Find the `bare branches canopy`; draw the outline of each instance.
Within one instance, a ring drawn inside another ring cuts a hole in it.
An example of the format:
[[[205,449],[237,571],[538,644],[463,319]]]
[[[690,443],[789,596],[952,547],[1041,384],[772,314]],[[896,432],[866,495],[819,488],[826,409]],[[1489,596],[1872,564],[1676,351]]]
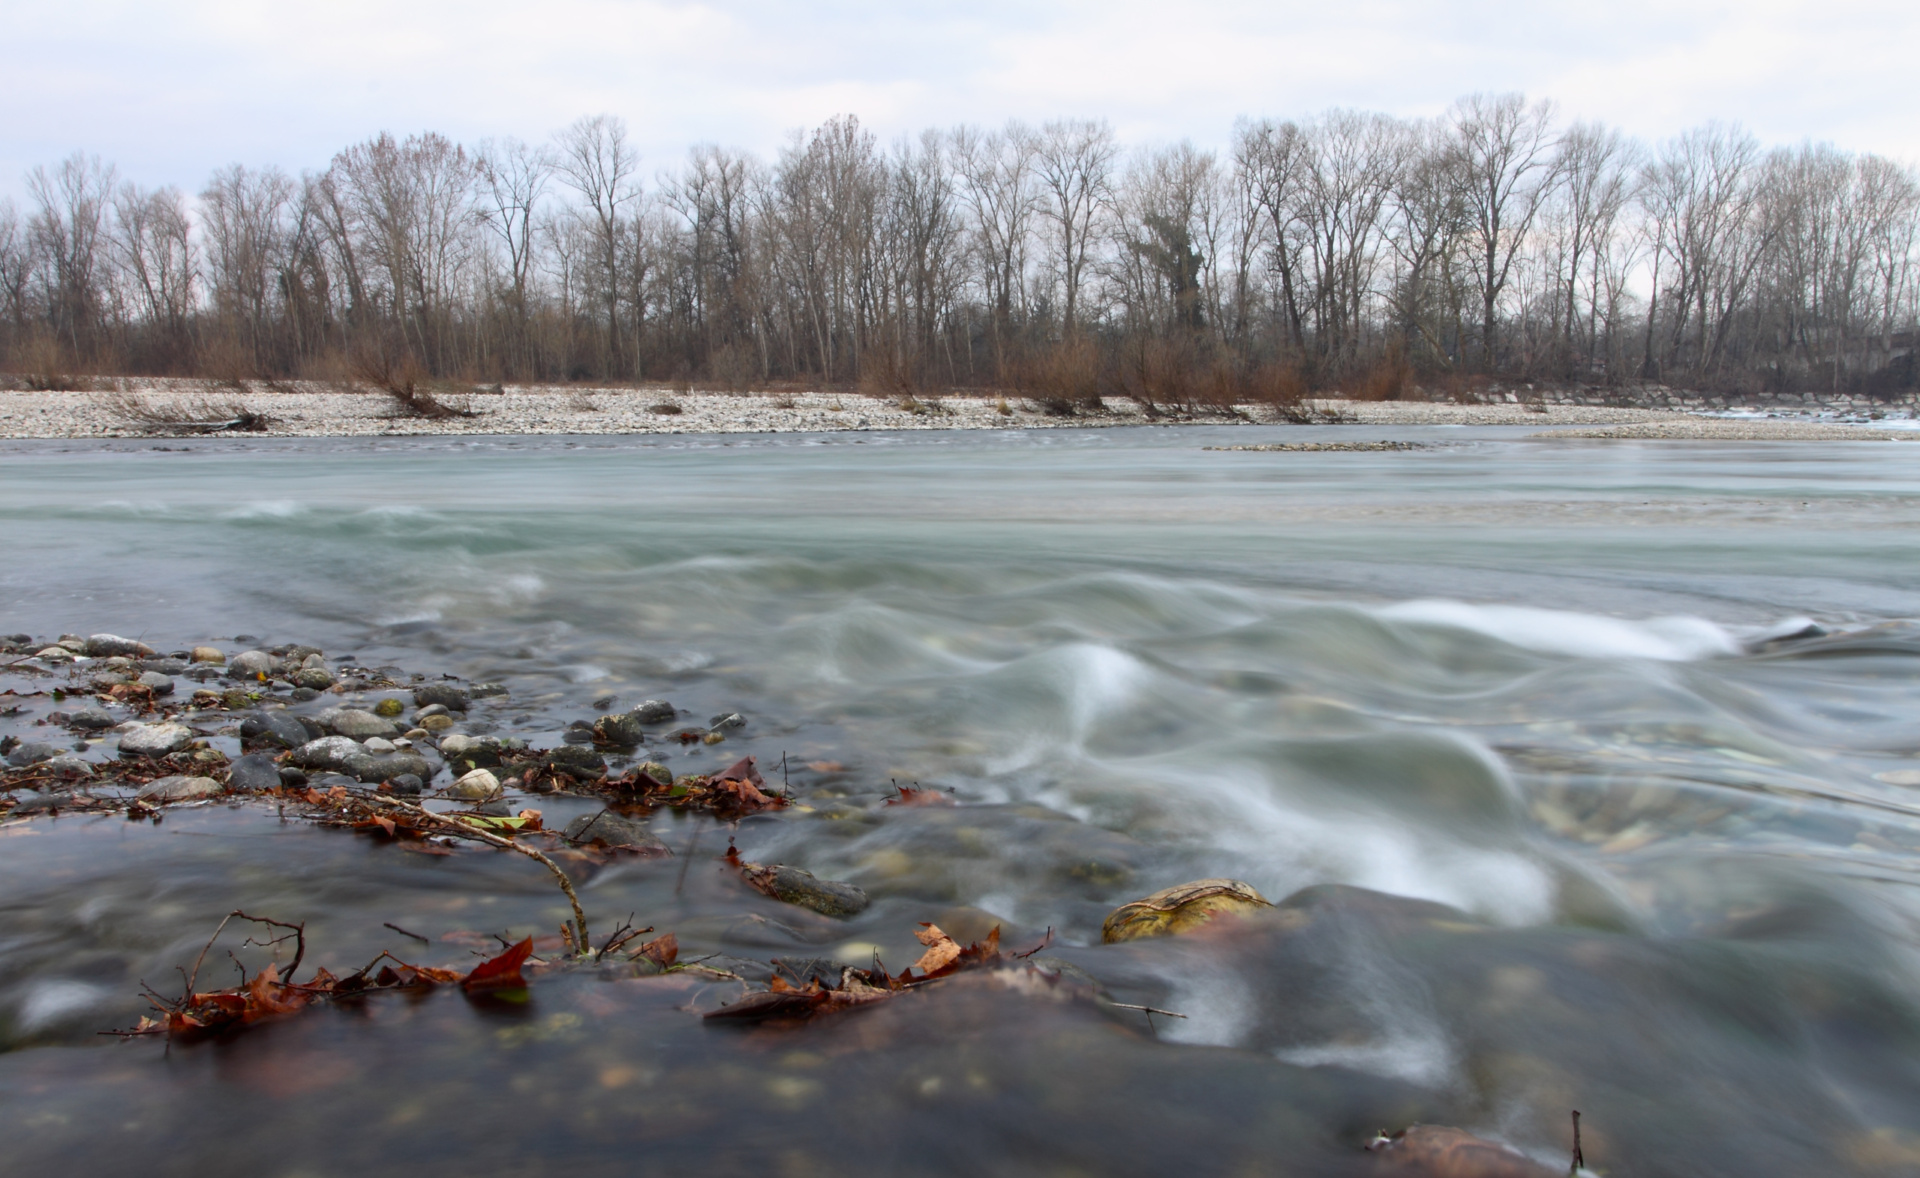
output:
[[[213,174],[197,197],[125,183],[111,166],[81,154],[29,174],[26,209],[0,203],[0,362],[17,371],[69,368],[238,376],[326,374],[370,362],[478,379],[857,384],[884,391],[974,385],[1073,399],[1119,394],[1153,400],[1366,385],[1387,396],[1410,379],[1459,379],[1490,373],[1605,383],[1645,379],[1738,387],[1901,390],[1914,387],[1920,182],[1907,166],[1814,144],[1768,150],[1739,128],[1714,123],[1650,147],[1517,96],[1471,94],[1434,121],[1339,109],[1296,120],[1242,120],[1224,153],[1181,144],[1125,152],[1106,123],[1082,120],[931,131],[887,145],[850,115],[798,133],[771,162],[705,144],[648,177],[620,118],[584,117],[541,146],[506,139],[467,147],[436,134],[374,137],[300,178],[236,165]]]

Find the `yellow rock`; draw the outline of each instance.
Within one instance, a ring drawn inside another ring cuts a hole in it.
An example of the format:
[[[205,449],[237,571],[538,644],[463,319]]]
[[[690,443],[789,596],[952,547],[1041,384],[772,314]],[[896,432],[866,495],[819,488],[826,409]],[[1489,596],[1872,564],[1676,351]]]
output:
[[[195,663],[224,664],[227,658],[219,648],[207,646],[200,646],[192,649],[191,654],[191,661]]]
[[[1103,923],[1103,942],[1118,943],[1149,937],[1180,934],[1198,929],[1220,914],[1239,914],[1270,908],[1271,904],[1250,884],[1232,879],[1212,878],[1177,885],[1124,905],[1112,912]]]

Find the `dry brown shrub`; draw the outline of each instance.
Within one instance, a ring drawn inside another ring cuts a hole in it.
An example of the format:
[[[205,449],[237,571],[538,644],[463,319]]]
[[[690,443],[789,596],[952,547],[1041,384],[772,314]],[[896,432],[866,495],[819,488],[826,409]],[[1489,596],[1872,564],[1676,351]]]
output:
[[[1400,348],[1391,345],[1384,355],[1359,373],[1348,385],[1347,394],[1351,399],[1361,401],[1401,401],[1413,387],[1413,371]]]
[[[1084,335],[1075,335],[1038,351],[1016,368],[1019,389],[1054,415],[1071,415],[1076,407],[1092,408],[1099,405],[1103,378],[1103,362],[1094,341]],[[1064,406],[1064,413],[1056,411]]]
[[[145,431],[160,433],[264,432],[272,423],[269,417],[234,399],[155,402],[141,395],[123,391],[113,391],[100,396],[99,403],[107,412]]]
[[[450,393],[430,388],[428,374],[410,355],[403,354],[397,362],[386,353],[369,350],[357,357],[353,366],[353,376],[389,396],[400,416],[435,419],[479,417],[464,393]]]

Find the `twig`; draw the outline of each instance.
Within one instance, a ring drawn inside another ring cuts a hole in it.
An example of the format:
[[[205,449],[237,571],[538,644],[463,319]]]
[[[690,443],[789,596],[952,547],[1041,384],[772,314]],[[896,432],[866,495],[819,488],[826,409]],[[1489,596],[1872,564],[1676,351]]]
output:
[[[574,941],[577,952],[584,956],[592,956],[586,917],[569,878],[553,860],[536,850],[462,822],[395,799],[369,794],[367,800],[397,809],[428,821],[453,834],[517,852],[541,863],[552,873],[571,905],[575,920]]]
[[[186,979],[186,994],[183,1002],[191,1002],[198,971],[205,956],[226,926],[234,916],[239,914],[237,910],[224,917],[196,959],[193,969]]]
[[[1141,1011],[1149,1015],[1156,1014],[1183,1019],[1187,1019],[1188,1015],[1148,1006],[1116,1003],[1110,1003],[1115,1008]]]
[[[675,895],[679,896],[682,892],[687,873],[693,858],[694,851],[701,829],[696,818],[676,884]]]
[[[1576,1174],[1585,1168],[1584,1156],[1581,1145],[1580,1120],[1581,1115],[1579,1110],[1572,1110],[1573,1142],[1572,1156],[1569,1175]]]
[[[229,917],[237,916],[246,920],[271,926],[289,929],[296,940],[296,957],[286,972],[285,980],[291,983],[304,958],[305,949],[304,930],[304,923],[295,924],[266,918],[254,917],[236,909]],[[278,944],[287,938],[283,937],[255,944],[268,945]]]
[[[429,938],[402,928],[390,922],[383,922],[384,926],[403,935],[429,945],[433,942]]]

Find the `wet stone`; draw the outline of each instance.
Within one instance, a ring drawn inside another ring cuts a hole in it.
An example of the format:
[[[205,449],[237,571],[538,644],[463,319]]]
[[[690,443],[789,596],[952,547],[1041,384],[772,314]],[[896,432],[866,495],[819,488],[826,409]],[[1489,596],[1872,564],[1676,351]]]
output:
[[[287,748],[297,748],[313,739],[307,728],[299,719],[284,712],[267,712],[248,715],[241,721],[240,732],[244,744],[264,744]]]
[[[175,688],[174,681],[169,675],[153,671],[148,671],[140,674],[135,682],[149,689],[155,696],[163,696],[172,694]]]
[[[400,716],[405,709],[401,699],[390,697],[379,700],[372,709],[377,716],[390,719]]]
[[[397,795],[408,796],[417,796],[424,790],[424,781],[418,774],[404,773],[387,780],[386,784],[391,792]]]
[[[274,659],[263,651],[251,650],[235,655],[228,665],[228,672],[231,677],[251,679],[261,675],[271,674],[274,668]]]
[[[1271,904],[1251,885],[1239,880],[1212,878],[1176,885],[1115,909],[1103,923],[1103,942],[1114,943],[1193,931],[1222,915],[1239,915],[1270,908]]]
[[[642,722],[633,712],[604,715],[594,722],[593,733],[609,744],[623,748],[633,748],[645,742]]]
[[[866,893],[856,886],[842,882],[819,879],[803,869],[784,865],[753,869],[760,874],[753,881],[756,887],[777,899],[830,916],[842,917],[856,915],[870,904]]]
[[[306,702],[318,698],[322,694],[320,690],[303,686],[294,688],[290,693],[289,698],[296,702]]]
[[[425,684],[413,688],[413,694],[416,706],[423,708],[434,705],[440,705],[452,711],[466,712],[469,708],[470,696],[466,690],[449,684]]]
[[[110,717],[106,708],[83,708],[67,717],[67,727],[76,727],[85,731],[98,731],[109,728],[120,722]]]
[[[677,713],[673,705],[666,701],[649,699],[644,701],[626,713],[642,724],[656,724],[672,722]]]
[[[190,653],[190,661],[195,663],[212,664],[224,664],[226,660],[225,654],[218,647],[200,646],[192,649]]]
[[[644,822],[609,810],[603,810],[595,814],[578,816],[565,827],[563,833],[567,839],[580,843],[589,843],[653,854],[669,854],[666,844],[651,832]]]
[[[85,640],[83,653],[96,658],[117,657],[151,657],[156,653],[152,648],[141,642],[111,634],[102,633],[90,636]]]
[[[175,775],[160,778],[141,788],[136,795],[140,800],[165,803],[187,801],[215,796],[223,792],[220,784],[210,777]]]
[[[483,768],[473,770],[460,777],[447,788],[447,796],[458,800],[485,801],[498,797],[503,791],[498,778],[488,770]]]
[[[62,750],[53,745],[38,742],[22,743],[5,756],[8,764],[17,767],[23,767],[51,760],[61,754]]]
[[[145,756],[163,756],[178,750],[193,740],[194,733],[184,725],[176,723],[132,724],[120,734],[119,751],[122,757]]]
[[[541,764],[557,773],[563,773],[578,780],[593,780],[606,776],[606,762],[602,756],[589,747],[579,746],[564,746],[550,751],[541,758]]]
[[[335,684],[334,676],[324,668],[304,668],[294,673],[293,680],[299,689],[322,692]]]
[[[161,658],[144,659],[138,662],[137,669],[142,672],[154,672],[162,675],[173,676],[184,674],[190,667],[189,661],[178,658],[167,657]]]
[[[94,776],[95,770],[85,759],[71,754],[63,754],[40,763],[41,771],[62,779],[71,780],[90,778]]]
[[[747,725],[746,718],[736,712],[714,716],[709,723],[710,730],[721,732],[743,728]]]
[[[250,753],[242,756],[233,762],[229,770],[228,787],[234,791],[257,792],[278,788],[282,784],[279,769],[272,756],[261,753]]]
[[[14,805],[11,811],[12,816],[55,811],[73,805],[74,795],[51,791],[22,790],[14,794]]]
[[[399,731],[391,722],[370,712],[356,709],[329,709],[317,718],[322,726],[335,734],[361,740],[374,737],[389,738],[398,735]]]

